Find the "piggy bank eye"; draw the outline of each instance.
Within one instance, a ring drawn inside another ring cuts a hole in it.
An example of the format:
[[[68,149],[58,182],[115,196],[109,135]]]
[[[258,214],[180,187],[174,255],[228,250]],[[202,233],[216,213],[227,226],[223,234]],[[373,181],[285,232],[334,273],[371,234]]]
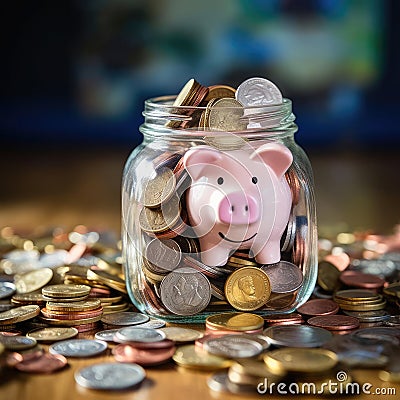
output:
[[[252,177],[252,183],[256,184],[258,182],[258,178],[256,177]]]
[[[222,185],[224,181],[225,180],[221,177],[220,176],[217,180],[217,183],[220,185]]]

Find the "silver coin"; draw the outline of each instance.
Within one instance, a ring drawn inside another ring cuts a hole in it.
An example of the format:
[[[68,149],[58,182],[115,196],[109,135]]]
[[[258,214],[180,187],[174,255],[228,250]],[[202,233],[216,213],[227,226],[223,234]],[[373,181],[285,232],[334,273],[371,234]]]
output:
[[[276,346],[281,347],[287,346],[288,347],[318,347],[329,341],[332,337],[332,333],[325,329],[311,326],[301,325],[291,325],[281,326],[277,325],[265,329],[263,333],[268,339],[270,343]]]
[[[367,328],[363,328],[356,331],[351,334],[359,338],[369,338],[379,340],[387,340],[388,337],[395,338],[399,341],[400,339],[400,329],[393,327],[371,327]]]
[[[152,328],[132,327],[127,327],[121,329],[116,332],[114,340],[121,343],[132,342],[147,342],[149,343],[163,341],[166,337],[165,333]]]
[[[178,315],[194,315],[205,309],[209,303],[211,298],[211,285],[207,278],[201,273],[192,268],[184,267],[175,270],[163,278],[160,287],[161,300],[164,306],[171,312]]]
[[[253,357],[259,354],[263,351],[263,346],[257,341],[252,339],[251,336],[247,337],[244,335],[227,335],[220,337],[216,338],[212,338],[208,340],[203,343],[203,348],[208,352],[215,355],[220,356],[231,358],[244,358]]]
[[[101,319],[102,322],[109,325],[123,326],[136,325],[144,323],[149,321],[149,316],[135,312],[119,312],[117,313],[103,315]]]
[[[391,315],[393,316],[389,316],[387,320],[385,322],[386,325],[393,327],[400,327],[400,315]]]
[[[244,106],[250,106],[271,105],[282,104],[282,95],[280,91],[275,84],[264,78],[255,77],[246,80],[239,85],[236,91],[235,95],[236,99]]]
[[[1,336],[0,338],[0,342],[5,348],[6,349],[15,351],[18,350],[24,350],[29,349],[34,347],[37,343],[36,339],[30,337],[22,336]]]
[[[360,322],[377,322],[389,320],[390,316],[385,310],[367,311],[354,311],[342,310],[344,314],[358,318]]]
[[[71,340],[66,340],[53,344],[49,346],[49,352],[53,354],[60,354],[69,357],[89,357],[97,355],[103,352],[107,349],[107,343],[101,340],[79,339],[73,339]]]
[[[136,385],[143,381],[146,375],[145,370],[140,366],[136,364],[108,363],[103,363],[99,364],[94,364],[76,371],[74,376],[77,383],[84,387],[93,389],[114,390],[122,390]]]
[[[207,380],[207,384],[210,389],[217,392],[230,392],[227,385],[228,380],[229,380],[227,372],[220,372],[214,374],[210,377]]]
[[[3,299],[11,296],[15,293],[16,289],[15,285],[13,283],[9,282],[0,282],[0,299]]]
[[[100,331],[95,333],[95,339],[102,340],[108,342],[114,342],[114,337],[117,332],[120,328],[115,328],[117,329],[111,329]]]
[[[150,318],[150,320],[149,321],[142,324],[138,325],[138,327],[145,328],[151,328],[156,329],[164,327],[166,324],[166,322],[159,319],[154,318]]]
[[[301,287],[303,280],[303,276],[302,272],[299,267],[290,262],[286,261],[281,261],[275,264],[265,265],[260,268],[267,274],[270,281],[271,287],[271,291],[274,293],[289,293],[294,291]]]

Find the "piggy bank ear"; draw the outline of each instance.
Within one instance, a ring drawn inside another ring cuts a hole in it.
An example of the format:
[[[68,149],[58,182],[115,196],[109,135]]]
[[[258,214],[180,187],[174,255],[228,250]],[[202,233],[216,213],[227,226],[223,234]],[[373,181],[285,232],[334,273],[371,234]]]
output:
[[[278,178],[281,178],[290,166],[292,164],[293,158],[292,154],[288,148],[284,146],[277,143],[268,143],[261,146],[254,151],[250,158],[256,161],[258,160],[264,163],[270,167],[274,171]]]
[[[222,156],[221,152],[214,148],[207,146],[198,146],[187,151],[183,157],[183,162],[184,166],[189,174],[193,180],[198,179],[202,174],[203,168],[211,164],[214,164],[222,160]]]

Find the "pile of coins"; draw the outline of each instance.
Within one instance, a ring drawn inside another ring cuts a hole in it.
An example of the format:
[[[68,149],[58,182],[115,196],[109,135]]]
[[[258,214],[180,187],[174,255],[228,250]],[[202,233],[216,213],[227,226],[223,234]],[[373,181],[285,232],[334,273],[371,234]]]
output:
[[[252,254],[245,250],[235,251],[224,266],[210,266],[201,262],[199,241],[188,221],[185,191],[191,186],[191,180],[183,165],[183,150],[158,153],[153,160],[153,175],[144,181],[139,201],[138,223],[142,233],[142,243],[138,251],[140,260],[127,259],[127,263],[141,263],[141,272],[145,278],[138,288],[149,312],[155,315],[170,315],[189,316],[223,309],[227,311],[282,310],[289,308],[296,300],[298,290],[302,287],[306,266],[307,250],[308,218],[293,209],[300,201],[302,188],[299,177],[292,166],[285,175],[291,189],[293,206],[289,221],[281,240],[281,263],[266,265],[257,263]],[[221,150],[238,149],[245,142],[229,132],[269,126],[271,120],[279,125],[268,113],[276,113],[284,101],[278,88],[268,80],[260,78],[251,78],[242,83],[237,89],[224,85],[205,87],[192,79],[187,82],[171,106],[172,119],[165,125],[170,128],[204,130],[208,132],[204,142]],[[253,292],[245,301],[239,302],[234,294],[244,286]],[[213,136],[212,131],[220,132]]]

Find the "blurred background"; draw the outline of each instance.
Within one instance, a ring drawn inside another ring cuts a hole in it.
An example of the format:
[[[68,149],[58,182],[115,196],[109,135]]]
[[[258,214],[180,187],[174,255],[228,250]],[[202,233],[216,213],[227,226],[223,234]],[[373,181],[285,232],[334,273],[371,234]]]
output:
[[[1,17],[2,60],[0,70],[2,78],[0,101],[0,226],[10,225],[19,227],[46,224],[74,226],[79,223],[119,230],[120,200],[120,184],[123,166],[128,155],[141,140],[138,128],[142,121],[143,102],[148,97],[177,93],[185,82],[193,77],[206,86],[219,83],[236,86],[249,77],[262,76],[274,81],[285,96],[292,99],[299,129],[296,138],[309,155],[314,168],[317,192],[319,224],[322,232],[364,229],[390,233],[400,216],[399,163],[400,131],[397,119],[400,108],[400,3],[394,0],[119,0],[21,1],[3,2]]]

